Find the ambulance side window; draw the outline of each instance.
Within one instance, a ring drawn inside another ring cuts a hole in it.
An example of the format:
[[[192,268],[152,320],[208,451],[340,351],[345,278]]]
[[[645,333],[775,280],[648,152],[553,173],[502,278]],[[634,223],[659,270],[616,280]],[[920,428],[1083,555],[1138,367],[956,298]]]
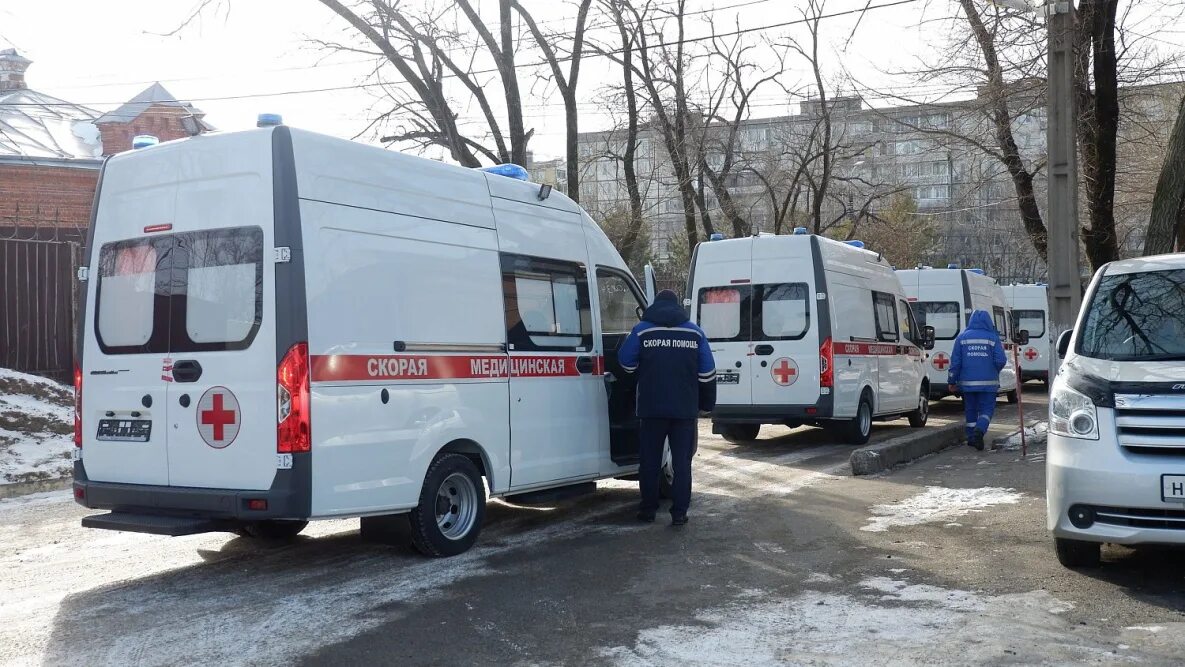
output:
[[[645,304],[630,282],[621,274],[603,269],[597,269],[597,285],[602,335],[628,334],[639,321],[637,309]]]
[[[993,306],[993,315],[994,323],[998,333],[1001,337],[1003,339],[1008,337],[1009,330],[1007,326],[1007,322],[1004,309],[998,306]]]
[[[873,292],[873,300],[878,340],[885,342],[896,342],[898,338],[898,322],[894,297],[889,294],[878,292]]]
[[[577,263],[515,255],[504,255],[502,259],[503,286],[508,343],[510,349],[518,351],[586,351],[592,349],[591,307],[585,267]]]
[[[911,310],[908,305],[904,300],[898,300],[899,315],[901,328],[902,339],[906,341],[917,343],[918,339],[916,335],[917,330]]]

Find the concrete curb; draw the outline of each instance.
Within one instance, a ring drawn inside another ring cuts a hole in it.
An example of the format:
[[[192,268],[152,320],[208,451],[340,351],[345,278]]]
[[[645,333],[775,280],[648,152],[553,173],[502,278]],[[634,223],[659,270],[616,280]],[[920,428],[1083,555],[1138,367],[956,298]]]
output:
[[[38,480],[5,484],[0,484],[0,500],[25,495],[42,492],[66,489],[70,488],[72,484],[72,475],[67,477]]]
[[[898,464],[914,460],[928,454],[934,453],[960,442],[964,436],[964,426],[960,424],[950,424],[941,427],[920,429],[913,433],[861,448],[854,451],[850,459],[853,475],[868,475],[885,471]]]

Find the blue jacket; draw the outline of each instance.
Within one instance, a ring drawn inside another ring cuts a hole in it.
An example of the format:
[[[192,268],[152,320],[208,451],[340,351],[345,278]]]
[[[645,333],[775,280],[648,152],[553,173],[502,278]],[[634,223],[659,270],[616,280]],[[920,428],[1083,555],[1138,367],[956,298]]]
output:
[[[623,342],[618,352],[619,363],[626,372],[635,373],[638,380],[638,416],[642,418],[695,419],[700,412],[713,410],[716,395],[715,364],[708,342],[702,330],[689,320],[677,301],[660,298],[646,310],[641,321]]]
[[[999,374],[1006,364],[1007,360],[1003,345],[989,313],[982,310],[975,310],[971,315],[967,327],[955,340],[948,377],[948,383],[958,385],[963,392],[997,392],[999,385]]]

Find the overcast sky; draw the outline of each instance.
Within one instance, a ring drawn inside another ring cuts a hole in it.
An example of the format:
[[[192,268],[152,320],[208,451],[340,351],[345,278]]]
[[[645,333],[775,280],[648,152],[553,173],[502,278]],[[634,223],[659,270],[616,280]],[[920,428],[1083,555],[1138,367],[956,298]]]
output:
[[[211,12],[173,36],[163,36],[179,26],[196,0],[0,0],[0,45],[13,46],[34,61],[26,77],[31,88],[104,111],[122,102],[157,80],[180,99],[193,101],[217,128],[229,130],[251,127],[258,112],[281,113],[290,125],[350,138],[363,130],[376,113],[376,89],[295,92],[352,86],[364,81],[370,69],[368,58],[354,54],[327,54],[309,43],[312,38],[338,40],[351,38],[345,23],[316,0],[224,0],[230,11]],[[910,4],[877,10],[866,16],[853,42],[846,43],[854,25],[854,16],[824,21],[831,73],[847,68],[866,80],[875,80],[877,69],[910,62],[915,55],[926,54],[933,37],[917,24],[925,3],[919,0]],[[718,29],[759,28],[798,18],[799,0],[689,0],[689,10],[714,8]],[[554,90],[537,85],[526,101],[527,125],[536,129],[531,146],[538,157],[561,155],[564,126],[562,102]],[[597,92],[615,75],[604,59],[588,59],[581,77],[581,130],[602,130],[612,121],[600,111]],[[539,20],[558,30],[570,24],[563,19],[574,14],[570,4],[556,0],[523,0]],[[792,112],[798,104],[768,87],[755,104],[754,116],[771,116]],[[753,39],[804,35],[801,25],[754,32]],[[828,14],[865,6],[869,0],[828,0]],[[801,62],[790,61],[785,82],[792,85],[807,75]],[[688,36],[707,34],[705,26],[695,23],[688,27]],[[1163,39],[1176,43],[1185,41],[1179,31],[1163,33]],[[480,2],[484,14],[496,6],[492,1]],[[530,74],[522,73],[523,86],[530,84]],[[536,60],[532,52],[518,60]],[[871,0],[876,6],[893,0]],[[603,26],[603,16],[592,19]]]

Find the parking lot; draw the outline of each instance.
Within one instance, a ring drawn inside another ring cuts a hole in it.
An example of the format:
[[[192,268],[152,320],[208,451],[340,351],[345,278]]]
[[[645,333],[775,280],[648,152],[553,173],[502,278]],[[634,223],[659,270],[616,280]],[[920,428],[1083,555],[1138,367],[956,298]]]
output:
[[[635,483],[602,482],[595,494],[549,506],[521,507],[494,502],[477,548],[451,560],[426,560],[406,550],[362,542],[355,521],[315,522],[295,544],[269,545],[221,534],[174,538],[83,530],[78,523],[86,512],[61,491],[0,502],[0,583],[0,664],[163,664],[232,662],[258,664],[732,664],[1177,663],[1185,641],[1185,590],[1179,552],[1106,548],[1103,569],[1076,573],[1059,567],[1044,527],[1043,452],[948,450],[875,478],[853,478],[845,468],[851,447],[833,443],[822,429],[769,429],[752,445],[732,445],[712,435],[703,421],[691,525],[683,529],[634,523]],[[934,404],[933,423],[959,421],[959,403],[949,400]],[[996,435],[1015,425],[1015,409],[1001,404]],[[876,425],[875,439],[908,431],[903,422]],[[1030,391],[1028,409],[1038,415],[1045,405]]]

